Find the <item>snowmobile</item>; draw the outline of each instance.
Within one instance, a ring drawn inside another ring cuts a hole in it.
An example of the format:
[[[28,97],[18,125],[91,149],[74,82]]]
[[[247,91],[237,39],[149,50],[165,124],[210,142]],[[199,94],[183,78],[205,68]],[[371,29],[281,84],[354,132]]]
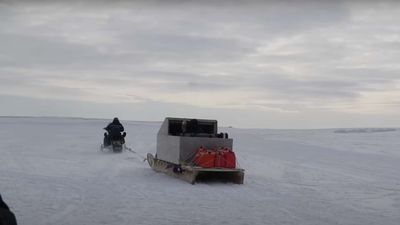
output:
[[[117,133],[112,135],[110,134],[104,133],[104,137],[103,144],[101,144],[100,150],[104,152],[110,152],[110,151],[118,153],[118,152],[122,152],[122,150],[127,149],[125,145],[125,138],[126,134],[124,131],[123,133],[119,132]]]

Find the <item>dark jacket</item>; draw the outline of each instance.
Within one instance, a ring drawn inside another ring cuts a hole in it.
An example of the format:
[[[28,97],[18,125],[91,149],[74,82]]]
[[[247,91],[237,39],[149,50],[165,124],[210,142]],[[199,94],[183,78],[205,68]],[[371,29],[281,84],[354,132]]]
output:
[[[0,196],[0,225],[17,225],[17,222],[14,214],[9,209],[8,205],[2,200],[1,195]]]
[[[2,208],[8,210],[9,210],[9,209],[8,205],[4,202],[0,194],[0,208]]]
[[[115,136],[119,135],[121,134],[119,133],[124,131],[124,127],[123,126],[119,121],[117,118],[114,118],[113,122],[107,125],[108,126],[104,128],[111,136]]]

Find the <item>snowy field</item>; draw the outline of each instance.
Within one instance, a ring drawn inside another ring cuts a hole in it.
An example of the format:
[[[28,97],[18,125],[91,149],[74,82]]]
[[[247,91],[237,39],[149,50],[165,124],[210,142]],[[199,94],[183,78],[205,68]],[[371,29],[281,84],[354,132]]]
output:
[[[218,224],[272,224],[321,225],[325,224],[400,225],[400,129],[353,129],[297,130],[273,130],[221,128],[234,138],[234,147],[241,167],[246,169],[244,185],[217,183],[202,183],[194,185],[154,172],[140,157],[129,152],[118,154],[103,153],[98,150],[103,137],[103,128],[108,121],[96,120],[49,118],[10,118],[2,117],[0,121],[0,193],[15,213],[20,225],[93,225],[108,224],[112,225],[169,224],[173,225]],[[148,152],[155,153],[156,137],[160,124],[148,122],[123,122],[127,131],[127,144],[144,157]]]

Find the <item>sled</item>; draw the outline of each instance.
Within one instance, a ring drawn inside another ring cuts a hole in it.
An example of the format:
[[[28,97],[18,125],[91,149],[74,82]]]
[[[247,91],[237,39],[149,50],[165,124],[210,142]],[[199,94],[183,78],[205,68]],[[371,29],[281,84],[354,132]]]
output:
[[[170,176],[178,178],[195,185],[196,182],[211,182],[215,181],[222,182],[228,182],[238,184],[243,184],[244,178],[244,170],[239,168],[232,169],[226,168],[204,168],[195,166],[187,165],[180,165],[172,163],[154,157],[151,153],[147,153],[147,161],[150,167],[155,171],[164,173]]]
[[[182,179],[192,184],[201,181],[215,181],[230,182],[238,184],[243,184],[244,176],[244,170],[240,168],[236,167],[236,160],[227,160],[230,164],[220,164],[212,157],[196,157],[197,153],[202,149],[228,149],[232,150],[233,144],[233,139],[228,137],[227,133],[218,133],[218,128],[216,120],[182,118],[175,118],[167,117],[162,124],[157,135],[157,147],[155,157],[150,152],[147,156],[147,160],[151,168],[157,172],[161,172],[174,177]],[[205,163],[208,159],[212,160],[208,163]]]

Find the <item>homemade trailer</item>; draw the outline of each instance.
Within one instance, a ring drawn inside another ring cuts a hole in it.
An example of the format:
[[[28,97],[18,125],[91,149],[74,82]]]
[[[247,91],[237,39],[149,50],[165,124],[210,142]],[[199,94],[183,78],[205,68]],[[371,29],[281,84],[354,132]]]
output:
[[[208,181],[206,180],[231,182],[239,184],[243,184],[244,176],[244,170],[236,167],[236,158],[230,158],[232,162],[228,168],[226,163],[220,164],[212,162],[205,165],[200,162],[205,159],[217,160],[217,158],[224,160],[229,159],[222,154],[234,156],[232,151],[233,141],[226,133],[218,133],[217,121],[215,120],[180,118],[172,118],[168,117],[163,122],[157,136],[157,151],[154,157],[150,152],[147,156],[147,160],[151,168],[158,172],[162,172],[172,176],[180,178],[193,184],[197,181]],[[202,149],[208,149],[203,151]]]

